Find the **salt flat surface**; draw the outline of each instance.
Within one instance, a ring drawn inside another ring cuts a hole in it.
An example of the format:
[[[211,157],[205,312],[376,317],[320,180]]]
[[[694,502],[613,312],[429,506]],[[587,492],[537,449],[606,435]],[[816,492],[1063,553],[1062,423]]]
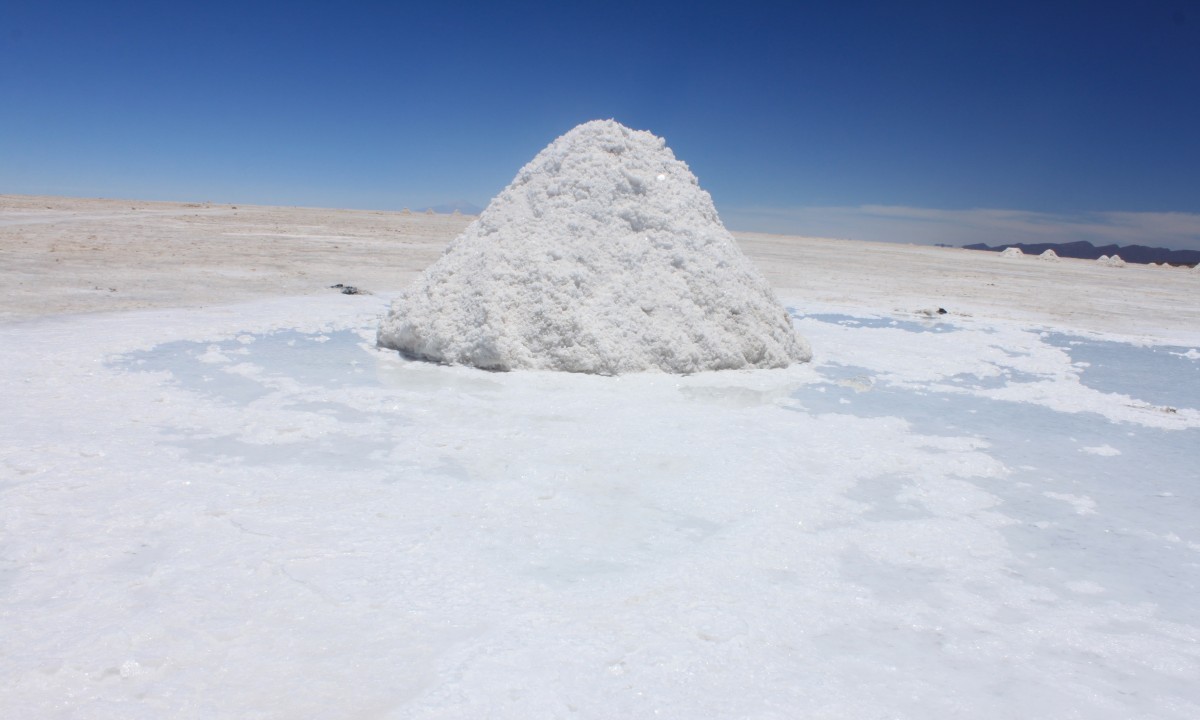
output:
[[[260,298],[328,292],[328,286],[341,283],[369,289],[399,289],[412,281],[470,221],[470,217],[390,212],[85,199],[0,195],[0,321],[63,313],[96,312],[157,307],[195,307]]]
[[[327,294],[329,286],[341,282],[377,292],[401,291],[411,284],[474,219],[469,217],[372,211],[218,205],[0,195],[0,320],[16,320],[53,314],[165,307],[195,307],[286,295]],[[956,313],[1120,334],[1127,338],[1200,345],[1200,305],[1194,301],[1199,273],[1140,265],[1112,268],[1073,258],[1050,264],[1033,258],[1003,259],[996,253],[947,248],[734,232],[740,248],[759,267],[779,296],[838,306],[901,313],[940,307]]]
[[[1063,338],[1010,323],[796,312],[795,323],[819,350],[814,366],[777,370],[610,378],[535,372],[496,373],[411,362],[373,346],[374,325],[388,298],[333,296],[258,302],[204,310],[164,310],[50,319],[0,327],[0,383],[10,399],[0,451],[0,520],[4,528],[0,715],[7,717],[534,717],[661,715],[667,717],[1195,717],[1199,710],[1200,554],[1194,462],[1200,411],[1142,398],[1144,347],[1110,348],[1084,371]],[[1183,383],[1195,383],[1198,363],[1180,347],[1163,348]],[[1092,386],[1087,374],[1101,366],[1116,372]]]
[[[394,293],[346,297],[314,283],[309,295],[214,304],[238,279],[169,292],[170,273],[144,265],[157,309],[72,315],[52,314],[7,284],[2,299],[20,312],[0,325],[0,395],[9,399],[0,432],[0,717],[77,718],[359,717],[982,718],[1192,718],[1200,716],[1200,541],[1195,447],[1200,447],[1200,331],[1186,302],[1130,280],[1139,270],[927,249],[754,236],[742,242],[775,279],[797,329],[814,345],[814,362],[785,370],[603,377],[537,372],[494,373],[414,362],[374,346],[374,330]],[[295,250],[297,266],[353,274],[330,258],[303,260],[304,238],[244,251]],[[1037,285],[1049,266],[1071,270],[1016,309],[1002,306],[1007,294]],[[281,221],[279,235],[348,234],[332,210],[327,225],[302,230]],[[1084,300],[1052,308],[1059,297],[1095,297],[1129,315],[1097,313]],[[133,279],[133,255],[99,250]],[[970,273],[996,287],[968,292]],[[824,275],[807,294],[786,287]],[[13,252],[42,269],[37,252]]]

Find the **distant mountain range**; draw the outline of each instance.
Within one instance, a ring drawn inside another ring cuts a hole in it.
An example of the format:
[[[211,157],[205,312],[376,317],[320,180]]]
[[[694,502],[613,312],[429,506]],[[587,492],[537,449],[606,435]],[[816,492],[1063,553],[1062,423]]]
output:
[[[1175,265],[1195,265],[1200,262],[1200,251],[1190,250],[1173,250],[1165,248],[1136,245],[1121,246],[1115,245],[1095,246],[1086,240],[1068,243],[1016,243],[994,246],[979,243],[963,246],[964,249],[993,251],[1001,251],[1010,247],[1016,247],[1026,254],[1040,254],[1049,249],[1054,250],[1056,254],[1062,257],[1089,259],[1096,259],[1102,256],[1119,255],[1124,261],[1132,263],[1169,263]]]

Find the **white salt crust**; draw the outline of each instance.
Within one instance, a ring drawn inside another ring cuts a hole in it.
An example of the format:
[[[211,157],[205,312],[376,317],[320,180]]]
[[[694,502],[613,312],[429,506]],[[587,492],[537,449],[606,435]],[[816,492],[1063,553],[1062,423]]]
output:
[[[424,359],[494,370],[539,369],[612,375],[657,370],[674,373],[743,368],[778,368],[811,359],[809,345],[794,332],[790,319],[763,276],[751,265],[721,222],[710,198],[684,163],[677,160],[661,138],[607,120],[584,123],[557,139],[527,164],[489,206],[393,304],[378,330],[378,344]]]

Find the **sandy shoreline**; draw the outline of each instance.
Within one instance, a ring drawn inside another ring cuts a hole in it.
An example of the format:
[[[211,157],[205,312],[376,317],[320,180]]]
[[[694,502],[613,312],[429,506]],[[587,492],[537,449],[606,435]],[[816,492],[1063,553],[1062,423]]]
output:
[[[327,293],[338,282],[385,294],[403,289],[471,221],[471,217],[398,212],[0,195],[0,322],[71,313],[106,312],[144,308],[195,307],[271,297]],[[1187,343],[1200,341],[1200,306],[1193,300],[1200,278],[1183,270],[1134,265],[1111,269],[1090,261],[1066,259],[1057,263],[959,249],[746,233],[733,233],[785,300],[885,312],[945,308],[950,312]]]

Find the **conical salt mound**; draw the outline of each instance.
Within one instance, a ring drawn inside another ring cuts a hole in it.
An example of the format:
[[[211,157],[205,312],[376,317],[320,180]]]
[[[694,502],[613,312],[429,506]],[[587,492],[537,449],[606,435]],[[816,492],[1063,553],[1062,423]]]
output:
[[[419,358],[496,370],[534,369],[611,374],[658,370],[675,373],[741,368],[778,368],[812,357],[764,278],[743,255],[719,219],[709,195],[659,137],[609,121],[585,122],[541,151],[394,304],[379,328],[378,343]]]
[[[1059,255],[1052,249],[1048,248],[1042,253],[1038,257],[1042,260],[1057,262],[1061,259]]]
[[[1007,257],[1011,258],[1016,257],[1023,257],[1024,253],[1020,248],[1016,247],[1009,247],[1004,249],[1001,253],[1001,257]]]

